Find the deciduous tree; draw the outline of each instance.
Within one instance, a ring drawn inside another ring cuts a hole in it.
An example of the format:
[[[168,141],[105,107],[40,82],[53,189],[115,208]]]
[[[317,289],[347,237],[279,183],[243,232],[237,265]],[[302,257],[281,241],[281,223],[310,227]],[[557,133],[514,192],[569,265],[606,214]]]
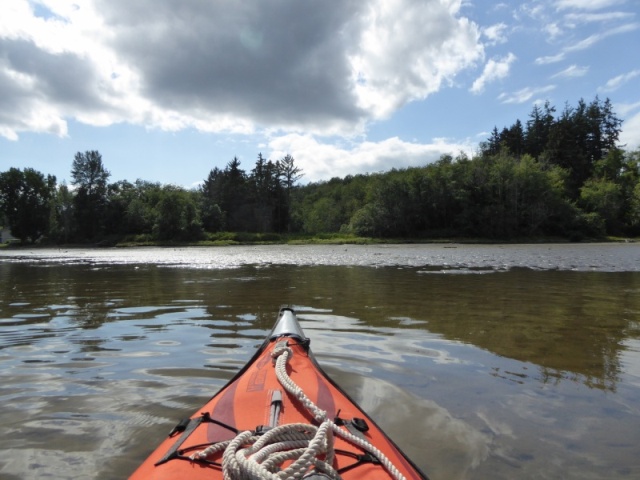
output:
[[[71,171],[72,185],[76,187],[75,198],[75,212],[80,236],[86,239],[94,239],[103,229],[107,200],[107,182],[111,173],[103,166],[101,154],[97,151],[87,151],[83,153],[77,152],[74,158]]]
[[[56,184],[56,178],[50,175],[46,177],[42,173],[30,168],[21,169],[12,168],[8,171],[0,174],[0,208],[8,222],[13,235],[18,238],[24,243],[28,241],[34,242],[44,235],[48,234],[50,222],[51,204]]]

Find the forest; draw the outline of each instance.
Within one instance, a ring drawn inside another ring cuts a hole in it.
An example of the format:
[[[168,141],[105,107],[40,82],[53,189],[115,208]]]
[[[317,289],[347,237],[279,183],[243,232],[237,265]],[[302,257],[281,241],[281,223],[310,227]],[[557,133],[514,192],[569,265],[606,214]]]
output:
[[[126,242],[198,242],[248,239],[266,241],[282,241],[293,236],[338,234],[345,237],[404,240],[443,239],[504,241],[559,240],[577,241],[613,237],[637,237],[640,233],[640,150],[628,151],[618,143],[622,122],[616,115],[609,99],[587,102],[580,100],[574,107],[567,104],[559,112],[551,104],[535,105],[524,123],[518,119],[510,127],[495,128],[471,158],[464,153],[443,155],[438,161],[415,167],[300,184],[304,174],[290,154],[274,161],[259,155],[251,171],[244,170],[236,156],[223,168],[213,168],[198,188],[191,189],[142,180],[109,182],[111,175],[97,150],[76,153],[71,165],[71,184],[58,184],[56,178],[30,168],[12,168],[0,173],[0,226],[6,226],[23,243],[63,244],[82,243],[111,245]]]

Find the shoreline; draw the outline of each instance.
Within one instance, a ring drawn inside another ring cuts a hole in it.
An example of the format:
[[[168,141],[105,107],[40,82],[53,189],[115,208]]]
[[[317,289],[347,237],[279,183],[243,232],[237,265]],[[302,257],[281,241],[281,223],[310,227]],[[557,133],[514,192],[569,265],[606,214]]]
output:
[[[538,238],[500,239],[470,238],[383,238],[340,236],[330,234],[309,236],[268,234],[263,239],[261,234],[226,234],[225,238],[195,241],[157,241],[147,240],[141,241],[122,239],[103,240],[96,242],[62,244],[50,243],[43,243],[23,244],[16,242],[0,244],[0,249],[20,250],[27,249],[91,249],[161,247],[171,248],[180,247],[215,247],[265,245],[391,245],[432,244],[489,245],[526,245],[557,244],[638,243],[640,238],[612,237],[575,240],[553,237]]]

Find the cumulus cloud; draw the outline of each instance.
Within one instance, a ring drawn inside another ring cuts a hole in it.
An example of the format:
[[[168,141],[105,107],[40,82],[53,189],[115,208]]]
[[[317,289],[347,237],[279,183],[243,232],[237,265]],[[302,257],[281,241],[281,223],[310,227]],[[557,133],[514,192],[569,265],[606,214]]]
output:
[[[482,34],[487,38],[489,45],[493,45],[502,44],[507,42],[506,31],[508,27],[505,23],[498,23],[485,28],[482,30]]]
[[[358,106],[377,118],[385,118],[396,109],[413,100],[422,99],[439,90],[443,84],[449,84],[461,69],[472,66],[481,58],[483,50],[479,40],[480,34],[477,27],[467,19],[454,16],[459,8],[459,1],[440,2],[432,0],[420,2],[408,0],[375,0],[364,3],[366,8],[361,20],[362,28],[356,48],[348,56],[351,67],[353,84]]]
[[[404,168],[414,166],[423,166],[438,159],[444,154],[456,154],[462,151],[471,156],[472,150],[471,143],[462,143],[450,142],[445,139],[435,139],[429,144],[412,143],[393,137],[380,142],[345,143],[341,145],[333,143],[323,143],[311,135],[293,133],[272,138],[269,143],[272,158],[280,158],[289,153],[294,157],[296,162],[304,171],[306,181],[316,181],[336,177],[342,177],[351,174],[387,171],[391,168]]]
[[[214,132],[250,132],[263,128],[331,134],[356,133],[371,119],[384,118],[411,101],[424,98],[451,83],[458,72],[475,64],[484,55],[478,27],[460,14],[460,1],[423,0],[328,0],[321,2],[301,2],[293,0],[233,2],[185,2],[181,0],[88,0],[81,2],[73,0],[14,0],[0,3],[0,136],[15,139],[22,131],[35,131],[66,135],[68,118],[97,126],[123,122],[168,130],[191,128]]]
[[[506,57],[499,59],[492,59],[487,62],[481,75],[475,80],[470,89],[471,92],[477,94],[483,92],[487,84],[506,77],[509,73],[511,64],[516,60],[516,56],[510,52]]]

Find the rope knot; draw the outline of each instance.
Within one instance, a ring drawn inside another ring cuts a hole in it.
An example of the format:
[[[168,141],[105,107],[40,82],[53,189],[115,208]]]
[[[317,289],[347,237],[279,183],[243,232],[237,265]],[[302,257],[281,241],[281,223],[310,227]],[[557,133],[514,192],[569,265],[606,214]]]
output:
[[[288,345],[286,341],[282,341],[277,343],[274,349],[271,354],[271,357],[274,365],[275,365],[279,357],[286,353],[284,361],[286,363],[291,355],[293,355],[293,351],[291,349]]]

